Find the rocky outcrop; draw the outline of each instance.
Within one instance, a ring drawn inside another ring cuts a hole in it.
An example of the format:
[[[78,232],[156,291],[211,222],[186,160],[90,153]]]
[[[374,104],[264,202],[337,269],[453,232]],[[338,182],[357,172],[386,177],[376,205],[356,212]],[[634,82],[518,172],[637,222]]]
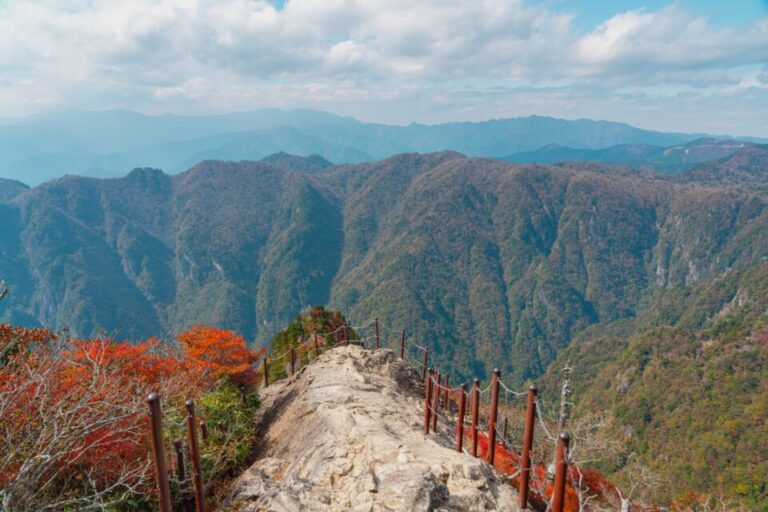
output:
[[[256,461],[235,483],[227,509],[240,512],[339,510],[370,511],[452,511],[513,510],[517,495],[510,486],[500,481],[491,468],[480,460],[452,448],[452,433],[447,430],[428,435],[423,435],[423,388],[416,373],[389,350],[369,351],[353,346],[331,349],[295,376],[262,389],[263,406],[257,420],[260,437]]]

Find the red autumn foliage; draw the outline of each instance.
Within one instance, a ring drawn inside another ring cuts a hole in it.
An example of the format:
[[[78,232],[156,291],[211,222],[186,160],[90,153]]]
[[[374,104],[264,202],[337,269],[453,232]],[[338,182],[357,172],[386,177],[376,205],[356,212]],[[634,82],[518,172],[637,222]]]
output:
[[[179,335],[179,339],[183,345],[186,356],[195,361],[202,367],[211,371],[216,378],[226,376],[240,384],[254,384],[259,376],[253,366],[264,355],[265,349],[255,351],[248,349],[243,337],[231,331],[206,326],[194,325],[191,329]]]
[[[47,329],[39,328],[27,328],[6,324],[0,324],[0,365],[4,364],[10,357],[19,352],[26,351],[29,347],[37,345],[45,344],[56,339],[56,334]]]
[[[550,501],[554,492],[554,486],[546,479],[546,468],[540,464],[535,464],[532,469],[535,474],[530,478],[530,489],[529,502],[538,509],[542,510],[546,508],[543,495]],[[505,448],[501,443],[497,443],[494,461],[494,468],[500,472],[509,475],[515,475],[520,467],[520,455]],[[578,497],[570,481],[567,481],[564,505],[565,512],[575,512],[579,511],[578,502]],[[489,444],[487,434],[478,432],[478,457],[487,458]],[[512,485],[519,486],[519,480],[516,476],[511,479]],[[471,431],[467,435],[471,440]]]
[[[165,404],[181,404],[186,398],[193,398],[212,388],[220,378],[228,378],[242,385],[252,382],[254,374],[252,367],[261,352],[248,350],[243,339],[230,331],[198,326],[180,336],[184,350],[173,354],[155,338],[139,343],[119,342],[109,339],[74,340],[55,344],[56,336],[45,329],[25,329],[3,324],[0,328],[0,435],[0,487],[15,493],[17,502],[22,503],[27,489],[54,485],[75,486],[88,484],[104,487],[121,480],[126,488],[150,490],[152,483],[147,464],[148,440],[146,433],[146,396],[151,392],[160,392]],[[48,457],[37,466],[25,462],[41,452]]]
[[[580,481],[583,489],[588,489],[590,495],[595,495],[600,501],[609,501],[618,496],[615,485],[606,480],[600,472],[571,466],[566,478],[566,485],[564,505],[564,510],[568,512],[579,512],[579,499],[574,483]],[[547,479],[545,466],[540,464],[533,464],[530,482],[530,492],[528,500],[533,506],[540,510],[544,510],[548,507],[544,497],[551,502],[554,491],[553,483]],[[517,475],[521,466],[520,455],[497,442],[496,450],[494,458],[494,468],[501,473],[509,475]],[[487,435],[478,431],[478,457],[486,458],[489,444]],[[633,510],[645,512],[655,509],[634,504]],[[519,486],[519,476],[513,476],[510,480],[515,487]],[[465,435],[471,443],[471,432],[467,431]]]

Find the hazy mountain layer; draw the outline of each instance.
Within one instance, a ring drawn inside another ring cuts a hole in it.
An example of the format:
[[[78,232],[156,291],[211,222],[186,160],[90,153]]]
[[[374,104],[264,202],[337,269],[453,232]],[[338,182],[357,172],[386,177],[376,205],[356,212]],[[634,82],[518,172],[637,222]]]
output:
[[[698,139],[692,142],[665,147],[645,144],[624,144],[598,149],[581,149],[551,144],[534,151],[520,152],[501,159],[514,163],[540,163],[549,164],[563,162],[583,161],[609,163],[626,164],[639,169],[674,174],[693,168],[702,163],[707,163],[726,158],[754,144],[746,142],[730,140]]]
[[[34,184],[69,174],[103,177],[120,176],[133,167],[161,168],[172,174],[182,171],[205,159],[234,160],[257,160],[274,153],[283,151],[303,156],[315,154],[335,163],[352,163],[382,159],[399,153],[453,150],[474,156],[499,157],[552,144],[578,149],[572,151],[601,149],[618,144],[668,146],[692,141],[702,135],[653,132],[614,122],[583,120],[571,121],[537,116],[472,123],[395,126],[370,123],[310,110],[285,111],[275,109],[219,115],[193,116],[149,116],[122,110],[95,112],[67,112],[23,119],[0,126],[0,176]]]
[[[12,285],[12,293],[0,306],[0,318],[69,328],[77,335],[89,335],[101,328],[134,338],[180,330],[197,321],[233,328],[262,343],[306,306],[326,303],[346,311],[356,324],[378,315],[386,325],[403,326],[432,348],[441,364],[465,375],[483,375],[498,364],[514,380],[539,375],[564,347],[587,327],[642,315],[660,291],[696,286],[737,269],[752,267],[768,256],[768,198],[753,185],[717,187],[696,182],[697,171],[676,180],[607,166],[517,166],[450,153],[402,155],[374,163],[317,169],[308,164],[309,172],[288,169],[285,156],[277,162],[204,162],[175,177],[150,169],[137,169],[124,178],[107,180],[70,177],[37,187],[0,208],[0,277]],[[723,180],[743,169],[768,169],[765,150],[751,148],[721,164]],[[761,173],[750,171],[754,182]]]

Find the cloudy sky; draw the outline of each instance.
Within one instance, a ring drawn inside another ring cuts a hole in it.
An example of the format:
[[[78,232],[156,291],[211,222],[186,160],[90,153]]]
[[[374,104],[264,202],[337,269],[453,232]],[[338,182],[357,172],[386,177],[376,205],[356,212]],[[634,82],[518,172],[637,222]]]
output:
[[[53,110],[126,108],[149,113],[203,113],[247,110],[265,107],[316,108],[367,120],[403,124],[523,116],[533,114],[615,120],[655,129],[768,136],[768,0],[693,0],[632,2],[623,0],[541,1],[505,0],[171,0],[50,0],[30,1],[0,0],[0,117],[24,116]]]

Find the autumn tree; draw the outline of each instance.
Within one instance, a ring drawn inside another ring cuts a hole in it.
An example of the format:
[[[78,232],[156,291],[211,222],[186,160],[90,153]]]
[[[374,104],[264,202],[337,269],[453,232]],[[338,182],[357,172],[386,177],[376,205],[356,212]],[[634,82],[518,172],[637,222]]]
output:
[[[254,378],[253,364],[261,354],[248,349],[243,339],[230,331],[198,326],[180,336],[181,346],[174,350],[173,344],[154,339],[138,343],[120,342],[110,339],[62,340],[46,329],[26,329],[0,324],[0,419],[0,504],[3,512],[35,510],[152,509],[153,481],[146,422],[146,396],[151,392],[159,392],[165,404],[164,427],[169,433],[178,432],[183,424],[182,406],[186,398],[198,399],[202,413],[223,426],[214,432],[206,448],[206,467],[211,476],[219,476],[244,461],[253,440],[250,418],[259,402],[254,391],[246,390]]]
[[[239,384],[253,384],[257,378],[254,364],[259,361],[266,349],[250,350],[242,337],[231,331],[208,326],[194,325],[191,329],[183,333],[178,337],[184,349],[186,356],[195,361],[203,368],[209,371],[216,378],[227,377]]]

